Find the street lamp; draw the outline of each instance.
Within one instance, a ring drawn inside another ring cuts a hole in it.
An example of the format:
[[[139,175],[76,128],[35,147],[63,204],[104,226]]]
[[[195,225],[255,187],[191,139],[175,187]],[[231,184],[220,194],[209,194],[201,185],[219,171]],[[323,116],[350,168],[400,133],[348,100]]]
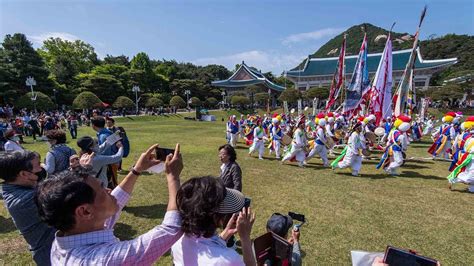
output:
[[[187,97],[187,108],[189,111],[190,106],[189,108],[189,96],[191,92],[189,91],[191,90],[185,90],[184,92]]]
[[[138,92],[140,92],[140,90],[139,86],[136,85],[132,87],[132,91],[135,92],[136,104],[136,114],[137,116],[139,112],[138,109],[139,111],[138,103],[139,101],[138,96]]]
[[[226,100],[225,95],[226,97],[226,92],[224,91],[222,91],[221,94],[223,98],[223,102],[222,100],[223,105],[223,109],[225,109]]]
[[[35,94],[33,89],[34,88],[32,87],[37,85],[35,80],[32,76],[28,76],[26,80],[26,86],[30,86],[31,90],[31,100],[33,101],[35,113],[36,113],[36,107],[37,93]]]

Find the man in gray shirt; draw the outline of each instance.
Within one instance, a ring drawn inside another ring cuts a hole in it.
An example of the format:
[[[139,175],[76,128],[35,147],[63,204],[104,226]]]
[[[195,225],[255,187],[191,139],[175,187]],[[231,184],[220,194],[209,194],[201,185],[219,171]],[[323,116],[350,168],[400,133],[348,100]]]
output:
[[[15,225],[29,245],[34,259],[37,265],[50,265],[50,251],[56,230],[42,222],[39,217],[37,207],[34,200],[35,193],[35,189],[38,179],[38,174],[41,170],[39,154],[29,151],[16,151],[11,153],[0,153],[0,178],[4,180],[2,194],[6,208],[12,217]]]

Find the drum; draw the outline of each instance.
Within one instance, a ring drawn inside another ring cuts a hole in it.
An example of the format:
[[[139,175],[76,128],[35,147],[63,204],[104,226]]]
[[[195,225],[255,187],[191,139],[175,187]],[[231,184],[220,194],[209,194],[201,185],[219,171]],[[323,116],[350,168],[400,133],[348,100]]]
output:
[[[381,137],[385,135],[385,129],[382,127],[377,127],[374,131],[375,135],[379,137]]]
[[[367,157],[370,156],[370,152],[368,150],[364,149],[363,151],[362,149],[362,154]]]
[[[376,143],[376,135],[372,132],[366,132],[365,135],[366,139],[370,142],[372,143]]]
[[[333,138],[328,136],[326,139],[327,141],[327,146],[330,150],[331,149],[335,146],[335,143],[333,139],[331,139]]]
[[[281,143],[285,146],[287,146],[291,144],[292,140],[293,139],[289,136],[290,135],[284,134],[281,139]]]
[[[341,129],[337,130],[335,130],[335,134],[334,132],[335,137],[339,140],[343,139],[345,135],[344,131]]]

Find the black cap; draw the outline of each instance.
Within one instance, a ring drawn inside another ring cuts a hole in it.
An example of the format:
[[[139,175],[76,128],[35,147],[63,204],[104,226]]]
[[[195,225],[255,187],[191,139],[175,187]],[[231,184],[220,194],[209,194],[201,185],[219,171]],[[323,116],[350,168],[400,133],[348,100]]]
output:
[[[281,213],[274,213],[267,222],[267,230],[271,231],[276,234],[282,237],[285,237],[289,229],[292,227],[293,223],[293,219],[289,216],[280,214]]]

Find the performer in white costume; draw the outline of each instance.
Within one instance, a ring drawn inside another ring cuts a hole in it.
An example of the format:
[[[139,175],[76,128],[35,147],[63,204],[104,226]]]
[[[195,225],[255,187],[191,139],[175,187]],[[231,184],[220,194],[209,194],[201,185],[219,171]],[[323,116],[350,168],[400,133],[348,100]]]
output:
[[[263,160],[263,156],[265,148],[264,144],[265,138],[265,134],[264,130],[262,126],[262,121],[263,120],[259,119],[256,121],[257,125],[254,129],[253,134],[253,141],[252,145],[249,149],[249,157],[255,151],[257,151],[260,160]]]
[[[302,167],[306,156],[306,152],[305,150],[307,146],[307,142],[306,135],[304,131],[305,123],[305,116],[301,116],[297,119],[296,124],[297,128],[293,134],[293,139],[290,150],[286,153],[282,160],[282,163],[286,161],[290,160],[294,158],[298,163],[299,166]]]
[[[359,150],[366,150],[366,145],[364,137],[363,139],[362,129],[363,125],[359,120],[353,127],[352,132],[350,136],[348,141],[347,148],[344,155],[343,160],[332,164],[333,169],[338,168],[342,169],[344,168],[351,167],[353,176],[359,176],[359,172],[361,168],[362,164],[362,157]]]
[[[306,161],[307,161],[312,158],[315,154],[318,154],[321,158],[325,167],[329,167],[329,163],[327,157],[327,143],[326,134],[325,130],[326,122],[325,118],[319,118],[318,121],[318,126],[315,133],[315,143],[313,148],[310,152],[306,159]]]

